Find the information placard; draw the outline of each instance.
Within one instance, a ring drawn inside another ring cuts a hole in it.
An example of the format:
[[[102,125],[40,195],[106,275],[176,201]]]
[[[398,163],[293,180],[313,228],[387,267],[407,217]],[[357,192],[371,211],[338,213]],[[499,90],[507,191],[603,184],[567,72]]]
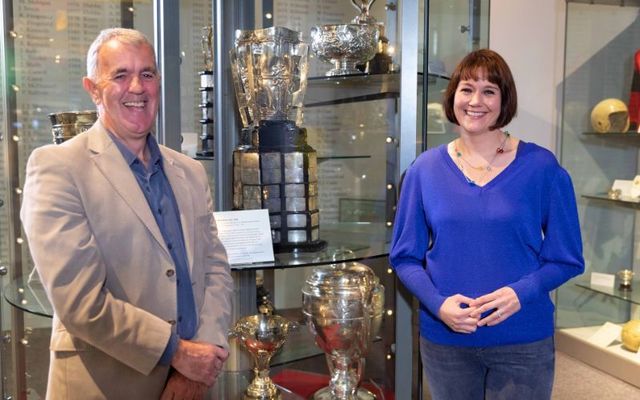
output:
[[[274,262],[274,257],[270,226],[269,221],[268,210],[264,209],[258,210],[246,210],[213,212],[218,229],[218,234],[227,252],[230,265],[270,262]]]

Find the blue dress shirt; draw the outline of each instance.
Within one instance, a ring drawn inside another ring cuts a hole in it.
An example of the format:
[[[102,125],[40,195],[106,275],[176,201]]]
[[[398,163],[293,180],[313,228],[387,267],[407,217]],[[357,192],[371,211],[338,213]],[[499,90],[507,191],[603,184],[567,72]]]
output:
[[[177,329],[172,335],[158,364],[169,365],[178,345],[178,338],[190,339],[195,335],[197,326],[195,304],[189,272],[186,250],[180,219],[179,209],[172,189],[163,169],[163,162],[159,147],[155,138],[151,133],[147,137],[147,148],[150,156],[148,168],[114,135],[109,133],[111,137],[131,169],[146,199],[161,232],[176,268],[175,272],[177,280]]]

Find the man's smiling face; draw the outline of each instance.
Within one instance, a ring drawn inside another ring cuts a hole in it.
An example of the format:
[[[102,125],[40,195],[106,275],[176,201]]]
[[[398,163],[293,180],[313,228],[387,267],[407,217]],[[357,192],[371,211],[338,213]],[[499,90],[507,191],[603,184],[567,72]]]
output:
[[[153,51],[148,45],[137,46],[126,44],[115,39],[107,42],[100,49],[98,56],[96,82],[85,79],[85,86],[98,108],[100,119],[106,128],[125,142],[145,138],[153,126],[157,114],[159,98],[159,79]]]

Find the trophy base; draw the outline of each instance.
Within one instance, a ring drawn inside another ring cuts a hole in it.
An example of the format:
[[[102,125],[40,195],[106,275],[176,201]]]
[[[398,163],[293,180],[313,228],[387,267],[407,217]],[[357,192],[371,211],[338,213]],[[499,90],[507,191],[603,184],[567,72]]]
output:
[[[278,391],[277,393],[273,395],[257,396],[251,395],[247,393],[244,394],[243,399],[244,400],[282,400],[282,396],[280,392]]]
[[[315,252],[320,251],[326,248],[327,242],[323,240],[319,240],[314,242],[308,243],[288,243],[284,244],[280,243],[273,243],[274,253],[286,253],[294,251],[307,252]]]
[[[315,392],[308,400],[333,400],[335,399],[332,395],[331,391],[329,387],[325,387]],[[366,389],[359,387],[356,392],[355,396],[351,398],[343,400],[376,400],[377,398],[374,394]]]
[[[214,152],[211,150],[212,151],[206,150],[208,151],[198,151],[196,152],[196,156],[201,157],[212,157],[214,156]]]

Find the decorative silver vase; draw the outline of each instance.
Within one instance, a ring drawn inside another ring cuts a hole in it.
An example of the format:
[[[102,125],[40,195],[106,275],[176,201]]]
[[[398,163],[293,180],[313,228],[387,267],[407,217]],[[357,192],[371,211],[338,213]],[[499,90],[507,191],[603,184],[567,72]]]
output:
[[[258,30],[236,31],[236,47],[231,52],[232,73],[238,106],[243,125],[242,142],[233,155],[233,205],[235,209],[268,209],[275,252],[295,250],[310,251],[320,250],[327,244],[319,238],[318,184],[316,151],[306,143],[306,129],[301,128],[303,100],[306,88],[308,66],[307,61],[308,45],[301,40],[300,33],[280,26]]]
[[[376,399],[373,394],[359,385],[364,369],[364,362],[369,346],[378,330],[382,319],[384,303],[384,288],[370,268],[363,264],[355,262],[343,262],[315,268],[303,287],[303,310],[309,329],[315,336],[317,345],[325,352],[330,375],[330,385],[314,393],[313,400],[335,399],[344,400],[367,400]]]
[[[247,316],[239,319],[229,333],[230,337],[236,338],[249,353],[253,360],[254,377],[244,393],[244,400],[272,400],[281,399],[281,393],[269,376],[269,366],[272,358],[282,346],[291,330],[296,329],[298,325],[282,317],[264,312],[256,315]]]

